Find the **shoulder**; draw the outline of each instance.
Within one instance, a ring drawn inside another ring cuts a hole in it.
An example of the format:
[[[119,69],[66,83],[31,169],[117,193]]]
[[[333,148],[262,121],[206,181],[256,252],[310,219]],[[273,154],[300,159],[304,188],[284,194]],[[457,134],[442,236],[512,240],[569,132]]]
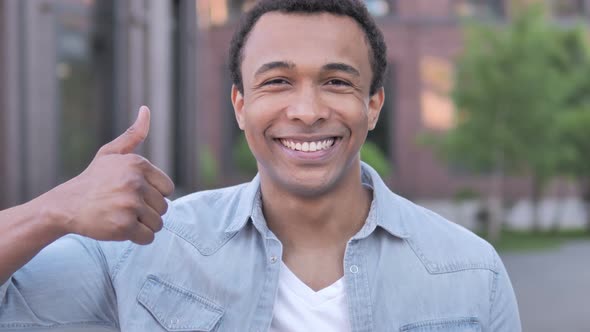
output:
[[[255,188],[252,183],[238,185],[219,189],[198,192],[179,198],[169,204],[168,211],[164,217],[164,230],[187,241],[199,250],[200,254],[208,255],[214,253],[237,233],[228,231],[229,227],[236,222],[245,222],[250,213],[254,199],[252,192]]]
[[[240,203],[244,198],[244,193],[248,187],[248,183],[234,186],[211,190],[196,192],[177,199],[169,203],[169,209],[166,217],[168,221],[179,220],[188,221],[200,218],[214,217],[218,219],[220,215],[228,217],[231,212],[235,212],[240,207]]]
[[[401,216],[405,221],[409,236],[406,240],[415,253],[431,273],[443,273],[471,269],[487,269],[497,273],[502,266],[495,248],[486,241],[471,231],[445,218],[430,210],[397,196]]]

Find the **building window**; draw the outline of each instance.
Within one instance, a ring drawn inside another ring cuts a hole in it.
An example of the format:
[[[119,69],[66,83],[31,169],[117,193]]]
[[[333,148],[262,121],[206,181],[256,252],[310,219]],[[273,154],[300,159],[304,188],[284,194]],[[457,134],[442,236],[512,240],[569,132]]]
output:
[[[214,26],[222,26],[230,23],[238,19],[240,15],[251,8],[255,4],[257,0],[196,0],[196,4],[200,29],[201,28],[206,28]]]
[[[455,13],[458,17],[471,18],[500,18],[504,16],[505,12],[504,8],[504,4],[502,0],[456,0],[454,7]]]
[[[453,102],[450,96],[453,85],[453,65],[449,60],[442,58],[430,56],[424,56],[420,61],[420,78],[422,83],[421,100],[421,116],[424,127],[436,131],[447,131],[453,126],[454,122],[455,110]]]

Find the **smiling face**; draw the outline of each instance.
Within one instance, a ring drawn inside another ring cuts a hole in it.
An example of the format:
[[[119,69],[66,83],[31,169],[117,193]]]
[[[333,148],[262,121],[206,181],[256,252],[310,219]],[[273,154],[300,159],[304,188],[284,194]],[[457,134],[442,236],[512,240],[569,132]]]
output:
[[[374,96],[369,96],[372,75],[368,48],[363,31],[352,18],[327,14],[285,14],[272,12],[263,15],[251,31],[243,51],[242,73],[244,89],[243,95],[234,87],[232,91],[232,98],[238,124],[245,133],[249,146],[257,160],[262,183],[294,194],[313,197],[329,192],[347,180],[360,175],[359,151],[366,138],[367,132],[375,126],[384,98],[382,88]]]

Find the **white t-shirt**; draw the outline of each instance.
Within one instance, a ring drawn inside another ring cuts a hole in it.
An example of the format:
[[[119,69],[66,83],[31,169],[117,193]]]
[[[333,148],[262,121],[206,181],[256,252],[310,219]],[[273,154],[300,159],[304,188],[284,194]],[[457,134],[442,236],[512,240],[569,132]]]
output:
[[[331,332],[346,332],[351,331],[349,319],[347,301],[343,277],[333,284],[316,292],[299,279],[282,261],[279,279],[278,294],[274,305],[273,316],[270,332],[308,332],[312,331]]]

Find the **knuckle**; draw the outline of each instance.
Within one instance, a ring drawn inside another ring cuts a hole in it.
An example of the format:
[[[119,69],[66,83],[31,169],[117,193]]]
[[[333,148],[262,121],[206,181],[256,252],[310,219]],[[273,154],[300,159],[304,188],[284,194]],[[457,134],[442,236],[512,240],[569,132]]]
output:
[[[143,201],[138,197],[134,197],[133,200],[132,198],[130,203],[131,203],[130,207],[136,212],[142,209],[144,204],[143,205]]]
[[[119,222],[116,226],[116,233],[120,236],[125,239],[128,239],[132,237],[134,228],[133,223],[128,220],[127,220]]]
[[[152,206],[155,211],[161,216],[165,214],[168,208],[167,203],[164,199],[158,199],[158,200],[154,202],[153,206]]]
[[[168,185],[170,186],[168,186],[166,194],[169,195],[171,195],[175,190],[175,185],[173,181],[172,180],[168,178]]]
[[[146,158],[136,154],[130,154],[129,156],[131,164],[136,167],[141,168],[142,168],[148,165],[149,163]]]
[[[157,211],[161,214],[159,215],[164,215],[168,210],[168,204],[166,200],[163,200],[163,203],[161,208],[160,211]]]
[[[155,232],[158,232],[162,230],[163,228],[163,220],[160,218],[158,218],[155,223],[154,228]]]
[[[151,231],[156,232],[160,231],[162,227],[162,222],[161,217],[157,216],[151,216],[150,218],[146,218],[142,220],[142,223],[150,229]]]
[[[142,132],[138,130],[137,129],[135,126],[132,126],[126,129],[128,130],[125,131],[125,135],[139,139],[143,140],[144,139],[146,138],[144,134],[142,134]]]
[[[125,182],[126,187],[132,190],[133,191],[139,191],[144,185],[144,180],[142,176],[136,173],[128,175],[128,176]]]
[[[121,203],[123,210],[131,211],[134,212],[140,209],[142,205],[141,201],[138,197],[134,195],[130,195],[130,196],[124,199],[122,199]]]
[[[135,135],[135,134],[137,131],[133,126],[126,128],[125,134],[130,135]]]

